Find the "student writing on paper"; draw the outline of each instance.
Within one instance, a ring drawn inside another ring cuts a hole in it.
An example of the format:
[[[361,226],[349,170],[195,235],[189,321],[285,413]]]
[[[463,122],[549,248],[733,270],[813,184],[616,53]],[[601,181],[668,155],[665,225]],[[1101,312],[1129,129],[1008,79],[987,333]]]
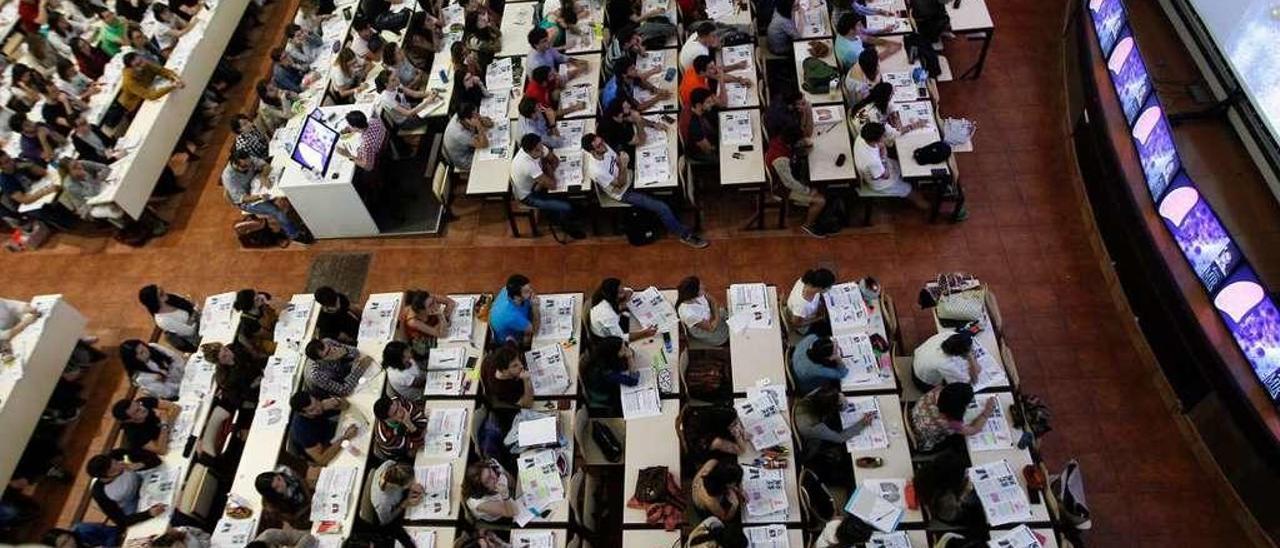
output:
[[[767,28],[766,43],[769,52],[776,56],[790,59],[793,55],[792,43],[803,38],[800,33],[794,20],[794,0],[776,0]]]
[[[987,524],[981,501],[966,473],[969,464],[962,451],[946,451],[920,465],[915,472],[914,484],[918,499],[928,510],[931,517],[951,527],[980,528],[987,529]],[[979,546],[987,546],[984,542]]]
[[[682,104],[692,104],[692,92],[697,89],[704,88],[712,91],[715,95],[716,104],[720,109],[728,106],[728,99],[726,83],[735,83],[749,88],[752,84],[752,80],[724,72],[711,55],[703,55],[694,59],[693,63],[682,74],[679,92]]]
[[[565,79],[571,81],[588,68],[588,64],[585,60],[569,57],[553,46],[552,38],[546,29],[539,27],[535,27],[528,32],[527,39],[529,44],[532,48],[526,58],[524,67],[527,74],[531,74],[537,69],[543,67],[549,67],[552,72],[558,71],[560,65],[568,65]]]
[[[817,389],[830,386],[838,387],[848,371],[840,358],[839,350],[829,337],[815,334],[809,334],[800,339],[793,350],[791,364],[797,394],[807,394]]]
[[[469,464],[464,476],[461,491],[467,508],[478,520],[493,522],[510,519],[519,513],[519,505],[513,495],[513,477],[493,458]]]
[[[227,200],[244,212],[269,217],[275,221],[290,239],[303,243],[310,243],[310,237],[291,220],[287,212],[272,198],[265,192],[254,193],[255,181],[263,188],[269,188],[272,183],[270,179],[270,166],[260,159],[254,158],[243,152],[232,154],[231,159],[222,171],[221,180]]]
[[[347,295],[341,293],[328,286],[324,286],[317,289],[314,294],[315,301],[320,307],[316,325],[316,337],[334,339],[341,343],[354,344],[357,338],[360,324],[360,312],[351,306],[351,302]]]
[[[395,132],[411,130],[423,127],[428,124],[428,119],[418,115],[422,110],[431,105],[433,101],[437,99],[437,92],[432,90],[422,91],[415,90],[402,85],[395,71],[384,71],[379,73],[375,79],[375,89],[379,92],[378,101],[383,113],[392,124]]]
[[[718,406],[697,406],[684,408],[681,413],[681,432],[684,439],[683,446],[687,448],[688,458],[695,462],[719,455],[739,455],[745,452],[749,446],[744,430],[735,410],[731,407]]]
[[[490,59],[501,50],[502,37],[500,28],[497,26],[495,14],[485,6],[486,10],[479,10],[468,13],[464,16],[464,35],[467,49],[478,54],[484,54],[486,59]]]
[[[883,138],[888,144],[893,144],[899,135],[927,126],[929,121],[922,119],[915,120],[908,124],[902,124],[899,115],[897,108],[891,101],[894,90],[892,84],[881,82],[874,85],[866,98],[853,106],[850,110],[851,114],[850,121],[851,126],[855,132],[860,132],[862,127],[869,123],[878,123],[885,126],[885,134]]]
[[[846,513],[842,513],[826,523],[814,543],[812,548],[841,548],[853,546],[859,546],[869,541],[871,536],[875,532],[873,528],[855,516]]]
[[[184,352],[194,352],[199,342],[199,333],[200,312],[191,301],[181,295],[168,293],[158,285],[150,284],[139,289],[138,297],[140,302],[152,317],[156,326],[164,332],[166,341],[175,348]]]
[[[409,465],[388,461],[383,463],[375,470],[369,490],[369,499],[375,515],[376,523],[404,546],[411,547],[416,546],[403,526],[404,513],[409,507],[421,503],[424,494],[422,486],[416,482],[413,467]]]
[[[646,145],[647,139],[646,127],[661,131],[665,131],[665,126],[659,122],[644,118],[640,112],[633,109],[630,102],[624,101],[616,101],[604,106],[604,115],[597,120],[597,135],[603,139],[610,149],[620,152],[625,152],[630,156],[634,156],[636,148]]]
[[[735,521],[746,499],[742,486],[743,470],[737,463],[731,460],[711,459],[704,463],[695,475],[691,483],[692,503],[698,510],[726,521]]]
[[[785,89],[774,97],[764,117],[765,127],[770,135],[780,135],[787,131],[792,131],[796,135],[805,140],[803,144],[810,145],[815,131],[812,105],[808,101],[806,96],[797,89]]]
[[[623,57],[615,63],[613,76],[607,80],[600,93],[601,103],[607,105],[619,100],[630,101],[633,110],[644,112],[650,110],[656,105],[670,98],[672,94],[669,90],[660,88],[649,81],[639,70],[636,65],[636,60],[630,57]],[[642,102],[636,99],[635,92],[637,88],[647,91],[651,96]]]
[[[969,383],[952,383],[936,387],[926,393],[910,411],[910,425],[914,434],[917,447],[920,451],[931,451],[945,444],[956,443],[963,447],[963,439],[959,436],[966,436],[982,431],[986,421],[993,412],[996,398],[989,398],[981,411],[968,423],[963,422],[966,410],[974,398],[972,387]]]
[[[521,135],[532,134],[538,135],[549,148],[558,149],[566,145],[557,128],[555,110],[539,103],[529,97],[523,97],[518,104],[517,134]]]
[[[487,353],[481,369],[481,379],[485,392],[491,403],[501,406],[511,406],[527,408],[533,404],[534,391],[530,373],[523,361],[523,355],[514,344],[508,343]]]
[[[342,448],[341,443],[354,438],[360,432],[356,424],[349,424],[338,438],[337,428],[340,412],[348,406],[344,399],[330,397],[323,400],[303,391],[294,394],[290,399],[290,407],[293,412],[288,434],[289,452],[313,464],[323,466],[333,459]]]
[[[537,134],[527,134],[521,138],[519,150],[511,161],[511,186],[514,197],[525,205],[545,212],[551,219],[553,223],[561,227],[571,239],[585,239],[586,234],[579,225],[577,210],[567,199],[552,195],[551,191],[559,187],[560,183],[556,179],[555,166],[558,162],[557,156],[546,146]]]
[[[581,102],[563,103],[561,95],[566,83],[559,74],[548,66],[543,66],[532,71],[525,85],[523,96],[532,100],[545,107],[554,109],[558,118],[562,118],[581,110],[587,109],[587,105]]]
[[[881,82],[880,59],[877,48],[868,44],[859,55],[856,63],[849,67],[843,82],[845,89],[846,104],[851,108],[866,99],[873,85]]]
[[[622,28],[613,36],[604,52],[601,74],[605,79],[613,77],[617,63],[624,59],[641,59],[648,50],[644,45],[644,37],[631,26],[627,26]],[[666,70],[660,66],[652,70],[639,73],[640,77],[647,79]]]
[[[281,464],[271,471],[262,473],[255,477],[254,485],[262,500],[265,513],[292,527],[306,529],[310,527],[310,504],[312,496],[311,490],[304,479],[287,466]]]
[[[629,334],[632,318],[627,308],[628,302],[633,293],[632,289],[623,285],[620,279],[610,277],[603,280],[592,296],[592,307],[589,313],[590,331],[594,337],[609,337],[626,338],[631,341],[652,337],[657,331],[656,326],[642,329]],[[594,137],[589,134],[583,138]]]
[[[638,373],[630,371],[633,352],[621,338],[611,336],[598,338],[586,356],[581,373],[587,404],[593,416],[621,416],[620,386],[636,386],[639,382]]]
[[[423,398],[423,392],[426,380],[425,364],[421,363],[413,355],[408,344],[400,341],[391,341],[383,348],[382,365],[387,374],[387,382],[392,392],[412,402],[421,402]]]
[[[173,422],[181,411],[177,405],[151,397],[141,397],[132,400],[124,399],[116,402],[112,407],[112,417],[120,422],[125,448],[142,449],[158,454],[164,454],[168,451],[169,435]]]
[[[121,360],[132,382],[146,395],[170,401],[177,399],[184,372],[186,357],[178,352],[158,343],[149,344],[137,339],[129,339],[120,344]]]
[[[370,62],[360,57],[349,47],[345,47],[338,53],[334,69],[330,71],[330,90],[336,104],[351,104],[354,100],[355,94],[365,88],[365,81],[371,66]]]
[[[249,288],[238,291],[233,302],[232,309],[240,313],[240,320],[242,325],[249,321],[251,328],[247,332],[263,349],[268,354],[274,354],[274,329],[279,317],[279,311],[273,306],[271,294]]]
[[[266,357],[252,351],[237,341],[227,345],[215,342],[202,345],[201,352],[206,361],[215,365],[214,381],[219,390],[219,405],[232,410],[240,408],[245,402],[256,402],[259,394],[259,386],[266,363]]]
[[[718,347],[726,345],[729,339],[729,329],[726,320],[728,311],[716,301],[714,297],[704,291],[701,281],[697,276],[688,276],[677,285],[676,309],[681,321],[684,325],[689,338],[705,345]]]
[[[831,270],[821,267],[806,271],[793,286],[787,297],[784,314],[791,328],[802,334],[812,333],[830,336],[830,327],[827,317],[823,295],[836,281],[835,275]]]
[[[86,464],[86,473],[95,480],[91,487],[91,496],[107,518],[120,527],[124,528],[162,514],[166,509],[165,505],[157,504],[147,508],[138,508],[142,480],[139,471],[155,468],[161,464],[160,458],[152,452],[139,449],[132,450],[116,449],[109,453],[97,455],[89,459]]]
[[[837,386],[827,386],[807,394],[796,401],[793,410],[793,418],[796,429],[804,443],[804,451],[806,459],[822,453],[840,455],[846,462],[848,457],[844,444],[862,431],[874,418],[873,412],[864,413],[853,425],[843,428],[840,414],[845,401]]]
[[[512,341],[518,346],[526,346],[531,341],[533,334],[538,331],[540,310],[535,305],[536,293],[528,278],[520,274],[514,274],[509,276],[504,287],[497,292],[489,313],[489,323],[497,344]]]
[[[457,304],[454,300],[445,295],[433,294],[424,290],[410,290],[405,293],[401,322],[405,335],[409,340],[410,347],[416,357],[425,359],[430,349],[435,347],[437,339],[449,336],[449,318]]]
[[[307,344],[305,351],[308,361],[304,370],[303,380],[308,389],[318,393],[341,397],[349,396],[358,387],[361,377],[372,361],[371,357],[362,355],[356,347],[344,344],[332,339],[316,339]]]
[[[972,354],[973,344],[972,336],[966,332],[943,332],[930,336],[913,351],[912,380],[922,392],[927,392],[939,385],[950,383],[964,383],[973,384],[977,382],[980,369]]]
[[[428,416],[422,407],[408,400],[398,397],[382,396],[374,405],[373,409],[377,422],[374,428],[373,443],[373,454],[379,458],[407,463],[412,463],[417,452],[423,443],[428,422]]]

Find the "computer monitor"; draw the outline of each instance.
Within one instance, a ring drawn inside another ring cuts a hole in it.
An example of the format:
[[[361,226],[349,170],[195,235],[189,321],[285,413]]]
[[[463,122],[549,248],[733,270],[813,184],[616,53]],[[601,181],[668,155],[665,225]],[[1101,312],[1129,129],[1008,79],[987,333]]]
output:
[[[1181,166],[1180,159],[1174,144],[1173,137],[1163,110],[1157,99],[1155,94],[1151,94],[1132,127],[1132,136],[1142,167],[1149,191],[1153,200],[1158,202]]]
[[[1226,281],[1222,287],[1213,297],[1214,304],[1240,349],[1253,368],[1255,374],[1273,401],[1280,401],[1280,312],[1273,299],[1269,296],[1254,272],[1247,264],[1242,264]]]
[[[1108,68],[1116,92],[1128,123],[1132,125],[1153,89],[1150,78],[1129,27],[1125,27],[1117,44],[1108,60]]]
[[[1158,205],[1158,211],[1178,245],[1209,293],[1215,293],[1243,258],[1239,249],[1213,210],[1199,193],[1184,170],[1176,176]]]
[[[314,114],[307,117],[301,130],[292,152],[291,159],[305,169],[323,175],[327,170],[340,136],[338,131],[330,127]]]
[[[1109,56],[1118,39],[1121,30],[1127,20],[1123,5],[1121,0],[1089,0],[1089,7],[1104,58]]]

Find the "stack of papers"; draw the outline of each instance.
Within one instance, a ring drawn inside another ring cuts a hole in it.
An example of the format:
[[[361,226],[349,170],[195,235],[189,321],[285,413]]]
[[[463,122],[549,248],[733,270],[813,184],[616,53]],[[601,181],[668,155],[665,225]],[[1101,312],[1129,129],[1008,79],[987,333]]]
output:
[[[708,16],[711,20],[724,20],[737,12],[732,0],[707,0],[705,8]]]
[[[857,435],[846,441],[846,447],[850,453],[889,448],[889,441],[876,396],[850,396],[846,398],[845,404],[840,413],[842,428],[848,428],[857,422],[867,413],[871,413],[873,418]]]
[[[573,105],[579,104],[588,106],[587,110],[589,113],[590,98],[592,86],[589,84],[574,84],[563,89],[561,93],[559,104],[559,109],[565,109]]]
[[[555,536],[554,531],[546,530],[539,531],[535,530],[513,530],[511,533],[511,539],[510,546],[513,548],[553,548],[555,545]]]
[[[627,304],[628,309],[636,320],[645,328],[656,327],[665,332],[671,332],[676,329],[678,322],[678,316],[673,306],[661,293],[656,287],[650,286],[642,291],[633,292]]]
[[[783,469],[771,469],[757,466],[743,465],[743,488],[746,499],[746,512],[747,516],[758,518],[780,514],[784,514],[790,507],[786,496]]]
[[[871,315],[862,294],[861,288],[857,282],[848,282],[835,285],[823,294],[831,324],[832,331],[837,333],[848,332],[866,332],[870,327],[869,323]]]
[[[495,93],[487,96],[482,99],[478,110],[480,114],[496,122],[508,118],[510,98],[510,95],[506,93]]]
[[[977,395],[970,404],[966,416],[978,413],[986,404],[987,400],[995,400],[992,412],[984,424],[983,430],[972,435],[966,436],[966,440],[969,451],[989,451],[1011,449],[1014,445],[1012,429],[1007,420],[1005,411],[996,395]]]
[[[992,538],[988,543],[989,548],[1042,548],[1043,544],[1033,531],[1026,525],[1021,525],[1003,534],[993,533]]]
[[[790,431],[782,407],[785,397],[780,402],[773,391],[762,391],[743,399],[735,400],[734,405],[747,436],[758,451],[782,445],[790,441]]]
[[[468,409],[460,407],[452,408],[433,408],[429,410],[428,423],[424,436],[422,451],[423,457],[456,459],[461,457],[467,435],[468,419]]]
[[[744,527],[743,532],[747,539],[749,548],[789,548],[789,541],[786,526],[775,524],[760,526]]]
[[[559,160],[555,170],[555,178],[557,190],[566,190],[570,187],[582,187],[584,182],[583,152],[580,148],[562,147],[553,151]]]
[[[732,284],[729,289],[730,326],[734,327],[734,323],[739,323],[746,327],[767,329],[773,326],[773,316],[769,310],[767,295],[768,289],[766,285],[762,283],[752,284]]]
[[[900,122],[904,125],[910,125],[920,121],[925,121],[928,125],[925,129],[933,128],[935,123],[931,103],[928,101],[914,101],[914,102],[899,104],[896,107],[900,117]]]
[[[514,75],[513,58],[509,57],[505,57],[493,61],[486,69],[485,80],[485,84],[487,89],[495,93],[504,92],[510,89],[514,86]]]
[[[425,395],[441,396],[461,395],[466,386],[464,370],[456,369],[450,370],[441,370],[427,371],[425,375],[424,392]]]
[[[359,470],[353,466],[340,466],[332,464],[323,467],[317,481],[312,500],[310,517],[313,522],[323,522],[327,521],[341,523],[347,515],[354,493],[358,493],[357,477]]]
[[[445,463],[414,467],[415,479],[418,484],[422,486],[424,495],[420,504],[408,507],[405,513],[406,520],[420,520],[446,517],[451,513],[450,496],[450,489],[452,478],[452,463]]]
[[[621,401],[624,419],[629,420],[657,416],[661,415],[661,404],[656,372],[651,368],[643,368],[638,371],[639,381],[636,386],[620,385]]]
[[[175,419],[169,432],[168,447],[172,450],[176,448],[181,449],[192,434],[200,413],[203,408],[203,400],[190,398],[177,402],[181,410]]]
[[[427,371],[461,369],[466,365],[467,359],[467,350],[463,347],[432,348],[428,356]]]
[[[726,88],[727,104],[728,108],[739,108],[748,106],[750,103],[750,96],[751,88],[737,82],[727,82],[723,84]]]
[[[282,352],[269,357],[260,386],[259,408],[267,408],[278,405],[287,407],[287,403],[293,393],[298,371],[302,363],[301,355],[291,352]]]
[[[210,539],[210,547],[215,548],[241,548],[255,539],[258,522],[257,516],[239,520],[230,518],[224,515],[218,522]]]
[[[636,170],[635,187],[642,188],[666,183],[672,180],[671,173],[672,160],[669,156],[669,150],[664,138],[662,142],[656,143],[652,141],[636,150]],[[661,135],[665,136],[665,132],[657,132]]]
[[[206,299],[204,308],[201,314],[200,335],[206,337],[229,338],[234,335],[234,328],[231,324],[235,292],[228,292],[210,296]]]
[[[550,508],[554,504],[564,500],[565,495],[563,481],[556,463],[556,451],[549,448],[523,452],[518,458],[517,465],[521,503],[528,512],[535,515]]]
[[[568,340],[574,336],[574,312],[577,307],[577,299],[575,295],[569,294],[543,295],[536,298],[540,311],[540,325],[536,338],[541,340],[558,341]]]
[[[477,149],[473,157],[473,162],[482,161],[507,159],[510,155],[511,146],[510,129],[510,121],[504,112],[497,118],[492,118],[494,122],[493,126],[487,129],[487,136],[489,143],[488,148]]]
[[[875,353],[870,340],[870,336],[864,333],[838,335],[833,338],[839,352],[842,364],[847,368],[847,372],[842,382],[842,388],[848,390],[855,389],[860,386],[876,384],[881,382],[881,369],[879,365],[879,360]]]
[[[535,395],[543,396],[548,395],[560,395],[567,392],[571,383],[568,375],[563,352],[559,344],[554,344],[534,349],[526,353],[526,363],[530,372]]]
[[[137,507],[141,511],[157,504],[163,504],[168,506],[164,516],[172,514],[174,504],[186,467],[171,467],[165,464],[155,468],[140,472],[141,482]]]
[[[830,34],[827,28],[827,15],[825,6],[820,7],[815,7],[803,10],[798,21],[800,28],[801,35],[806,38],[811,38],[825,36]]]
[[[910,21],[904,18],[879,15],[870,15],[866,17],[867,31],[873,34],[900,34],[910,32],[912,28]]]
[[[282,344],[295,351],[301,351],[308,325],[315,304],[313,295],[300,294],[294,296],[284,307],[280,312],[279,317],[274,329],[273,338],[278,344]]]
[[[374,295],[370,296],[363,310],[357,339],[362,342],[389,342],[394,337],[402,295],[397,293]]]
[[[910,538],[906,532],[902,531],[897,531],[890,533],[874,532],[867,543],[868,548],[913,548]]]
[[[563,120],[557,121],[557,130],[564,145],[561,149],[566,149],[581,150],[580,145],[582,137],[586,134],[586,120],[582,119],[576,119],[574,120]]]
[[[902,507],[886,500],[881,495],[878,489],[873,489],[863,485],[859,485],[845,507],[845,511],[855,516],[876,529],[883,532],[891,532],[896,529],[903,513]]]
[[[520,421],[517,426],[517,445],[522,448],[526,448],[557,443],[559,434],[557,416],[553,414],[542,418]]]
[[[971,354],[979,368],[978,380],[973,384],[973,390],[977,391],[996,386],[1009,386],[1009,380],[1001,364],[992,353],[987,350],[978,339],[974,339]]]
[[[752,144],[754,131],[749,111],[729,111],[720,113],[721,121],[720,127],[722,144],[732,146]]]
[[[884,82],[891,84],[894,88],[893,95],[891,101],[897,103],[921,100],[920,88],[912,77],[911,72],[902,71],[904,72],[884,72],[882,76]]]
[[[1018,482],[1014,472],[1004,459],[969,468],[967,474],[982,504],[989,525],[998,526],[1010,523],[1025,522],[1032,520],[1031,507],[1025,490]]]
[[[179,400],[201,399],[213,389],[213,379],[216,368],[215,364],[205,360],[202,353],[196,352],[191,355],[184,369],[183,378],[179,390]]]
[[[477,298],[473,296],[455,297],[456,306],[449,319],[449,330],[446,340],[453,342],[467,342],[471,340],[474,324],[474,311]]]

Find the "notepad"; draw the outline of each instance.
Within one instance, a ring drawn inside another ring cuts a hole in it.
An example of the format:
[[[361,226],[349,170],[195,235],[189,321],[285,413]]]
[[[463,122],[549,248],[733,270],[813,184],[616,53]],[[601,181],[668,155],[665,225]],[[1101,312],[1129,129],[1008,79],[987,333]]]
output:
[[[558,440],[557,418],[552,416],[544,418],[520,422],[518,426],[518,444],[522,447],[529,447],[554,443]]]

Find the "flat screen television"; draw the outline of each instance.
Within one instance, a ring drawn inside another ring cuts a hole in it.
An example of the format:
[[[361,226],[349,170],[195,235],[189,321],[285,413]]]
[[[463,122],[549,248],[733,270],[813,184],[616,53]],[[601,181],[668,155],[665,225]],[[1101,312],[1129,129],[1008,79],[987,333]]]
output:
[[[327,170],[339,138],[339,132],[325,124],[323,120],[312,114],[307,117],[300,131],[291,156],[292,160],[297,163],[304,169],[323,175]]]
[[[1126,25],[1108,60],[1108,67],[1113,86],[1119,98],[1127,122],[1132,125],[1153,89],[1152,83],[1130,29]]]
[[[1214,293],[1242,260],[1241,252],[1213,210],[1200,194],[1184,170],[1176,176],[1158,205],[1158,211],[1182,252],[1209,293]]]
[[[1118,39],[1120,32],[1128,20],[1121,0],[1089,0],[1089,7],[1101,48],[1104,57],[1109,56]]]
[[[1131,133],[1142,167],[1147,185],[1153,200],[1158,202],[1165,190],[1181,167],[1180,160],[1174,144],[1172,134],[1162,107],[1155,95],[1151,94],[1133,123]]]
[[[1242,352],[1273,402],[1280,401],[1280,311],[1251,268],[1246,263],[1235,270],[1214,296],[1214,304]]]

